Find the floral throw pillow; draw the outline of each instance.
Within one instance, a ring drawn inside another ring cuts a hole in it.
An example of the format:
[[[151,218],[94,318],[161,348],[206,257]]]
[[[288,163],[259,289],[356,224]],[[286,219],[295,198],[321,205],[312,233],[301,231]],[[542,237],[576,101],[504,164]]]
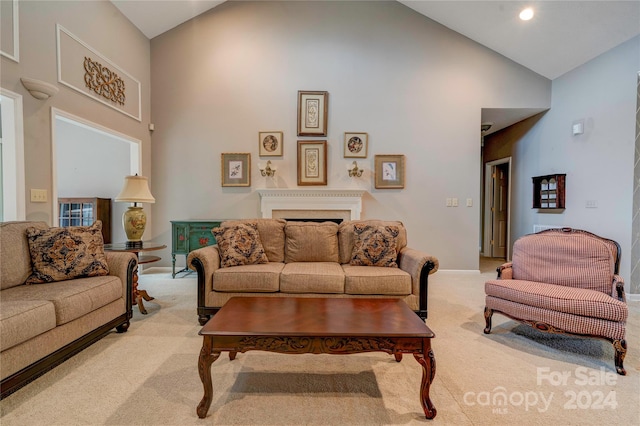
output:
[[[77,278],[108,275],[109,271],[104,250],[101,221],[97,221],[91,226],[81,226],[61,228],[53,227],[46,229],[38,229],[30,226],[26,231],[32,265],[32,272],[25,284],[34,284],[55,282]]]
[[[369,266],[398,267],[397,260],[397,240],[399,233],[399,228],[396,226],[376,226],[361,224],[354,224],[354,245],[350,265],[359,266]]]
[[[258,232],[256,222],[213,228],[213,233],[220,251],[221,261],[221,268],[227,267],[254,264],[268,263],[268,259],[266,255]]]

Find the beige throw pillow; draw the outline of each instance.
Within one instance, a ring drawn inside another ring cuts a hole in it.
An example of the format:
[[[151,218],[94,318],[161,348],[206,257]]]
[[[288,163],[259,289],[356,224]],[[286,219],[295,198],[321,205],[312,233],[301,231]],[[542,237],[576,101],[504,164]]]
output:
[[[400,229],[396,226],[377,226],[358,224],[354,224],[354,246],[351,259],[350,264],[356,266],[369,266],[398,267],[397,262],[397,242]]]
[[[302,262],[338,262],[339,258],[338,241],[338,225],[333,222],[301,222],[291,221],[286,223],[285,230],[286,239],[285,248],[285,263]]]
[[[47,283],[77,278],[108,275],[109,271],[104,250],[102,231],[102,224],[99,220],[90,226],[81,226],[61,228],[54,227],[45,229],[40,229],[33,227],[26,228],[26,232],[32,264],[32,272],[25,284]]]
[[[212,231],[216,239],[220,252],[222,268],[234,266],[269,263],[258,233],[256,222],[213,228]]]

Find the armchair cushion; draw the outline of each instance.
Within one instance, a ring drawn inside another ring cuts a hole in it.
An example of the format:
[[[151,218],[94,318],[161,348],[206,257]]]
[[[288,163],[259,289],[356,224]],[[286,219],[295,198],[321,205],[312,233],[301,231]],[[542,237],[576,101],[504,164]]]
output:
[[[485,283],[485,291],[487,295],[539,308],[573,314],[588,317],[599,318],[614,321],[626,321],[628,314],[628,309],[625,303],[599,291],[520,280],[492,280]]]
[[[29,284],[47,283],[72,279],[82,277],[88,277],[108,275],[109,271],[104,251],[101,221],[97,220],[93,225],[62,228],[56,228],[40,229],[36,227],[28,227],[26,231],[33,271],[25,283]]]
[[[610,295],[612,291],[612,279],[614,272],[614,258],[611,253],[611,247],[601,239],[580,234],[547,233],[529,235],[516,241],[513,250],[513,278],[519,280],[540,282],[599,291]]]

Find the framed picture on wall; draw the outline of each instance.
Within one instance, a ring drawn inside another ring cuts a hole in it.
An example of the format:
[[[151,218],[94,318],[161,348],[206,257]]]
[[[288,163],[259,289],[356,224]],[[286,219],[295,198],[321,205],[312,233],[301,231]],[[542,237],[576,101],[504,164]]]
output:
[[[326,141],[298,141],[297,177],[297,184],[301,186],[308,185],[327,185],[327,145]]]
[[[297,136],[327,136],[328,99],[328,92],[324,91],[298,91],[298,115]]]
[[[279,131],[264,131],[259,133],[259,156],[283,156],[283,132]]]
[[[368,134],[360,132],[345,132],[344,137],[344,158],[366,158],[368,149]]]
[[[375,155],[375,189],[403,189],[405,185],[405,155]]]
[[[221,162],[222,178],[221,183],[223,187],[235,187],[250,186],[251,165],[250,162],[250,153],[221,153]]]

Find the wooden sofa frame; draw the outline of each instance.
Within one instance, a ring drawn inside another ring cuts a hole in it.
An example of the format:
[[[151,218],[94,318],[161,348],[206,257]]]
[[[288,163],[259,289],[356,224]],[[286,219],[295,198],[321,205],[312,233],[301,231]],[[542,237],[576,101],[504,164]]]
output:
[[[204,265],[197,257],[191,263],[196,270],[197,274],[197,305],[198,320],[200,325],[204,325],[211,317],[216,314],[220,307],[207,307],[205,304],[205,276]],[[428,279],[430,271],[435,268],[435,264],[431,261],[427,261],[423,266],[420,273],[420,283],[419,310],[414,311],[421,319],[426,320],[428,313],[427,307],[428,297]]]

